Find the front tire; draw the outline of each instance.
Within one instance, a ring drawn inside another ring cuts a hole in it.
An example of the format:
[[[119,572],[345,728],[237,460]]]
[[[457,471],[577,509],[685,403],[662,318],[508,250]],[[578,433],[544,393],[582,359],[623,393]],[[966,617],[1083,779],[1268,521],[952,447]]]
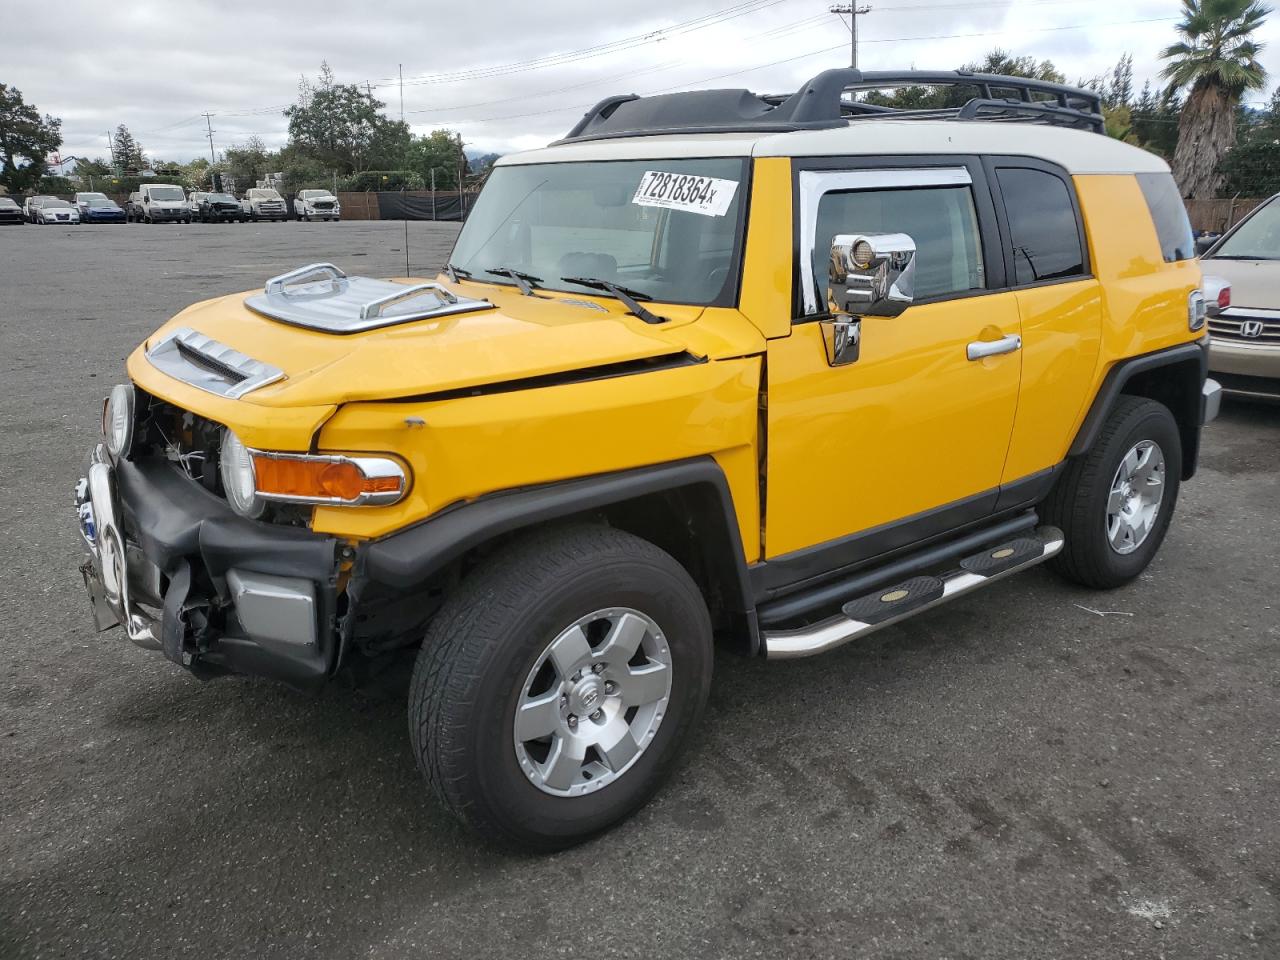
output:
[[[1042,510],[1045,521],[1064,530],[1066,546],[1050,563],[1050,567],[1069,581],[1097,589],[1111,589],[1129,582],[1144,571],[1158,550],[1168,530],[1179,491],[1182,467],[1181,441],[1177,423],[1166,406],[1142,397],[1122,396],[1088,453],[1070,462]]]
[[[579,843],[624,819],[646,802],[668,775],[705,707],[713,665],[710,617],[699,589],[679,562],[649,542],[610,527],[582,525],[542,531],[516,542],[468,577],[432,620],[415,667],[409,702],[410,738],[421,770],[443,804],[480,837],[508,846],[547,852]]]

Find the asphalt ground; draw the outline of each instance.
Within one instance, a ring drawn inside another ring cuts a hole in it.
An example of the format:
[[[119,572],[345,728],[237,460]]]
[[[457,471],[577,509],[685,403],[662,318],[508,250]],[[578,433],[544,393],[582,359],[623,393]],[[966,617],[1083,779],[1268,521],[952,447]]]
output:
[[[1035,570],[821,658],[775,664],[720,655],[706,724],[674,781],[639,815],[598,841],[550,858],[512,857],[475,843],[427,795],[409,752],[402,691],[297,693],[266,682],[230,678],[204,684],[114,632],[95,634],[80,583],[71,485],[98,430],[100,403],[133,346],[171,314],[197,298],[259,286],[268,276],[317,259],[378,276],[404,271],[401,223],[294,224],[0,229],[0,513],[7,559],[0,567],[0,958],[526,957],[1207,958],[1280,957],[1280,409],[1230,404],[1206,433],[1199,476],[1184,488],[1170,536],[1147,575],[1123,590],[1094,595]],[[447,253],[453,226],[410,223],[410,267],[429,275]]]

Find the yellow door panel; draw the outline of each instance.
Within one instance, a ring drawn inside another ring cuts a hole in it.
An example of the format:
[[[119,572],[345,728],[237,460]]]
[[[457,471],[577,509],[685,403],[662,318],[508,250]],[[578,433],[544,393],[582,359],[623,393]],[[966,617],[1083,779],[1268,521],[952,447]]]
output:
[[[1011,482],[1056,465],[1064,458],[1093,393],[1093,384],[1101,336],[1103,302],[1101,286],[1094,278],[1075,282],[1028,288],[1016,292],[1022,325],[1022,380],[1019,402],[1003,482]]]
[[[864,318],[860,359],[846,366],[829,367],[818,322],[797,324],[790,337],[768,343],[767,374],[769,385],[765,556],[774,557],[884,524],[998,487],[1014,421],[1020,375],[1020,352],[968,361],[967,344],[1020,333],[1016,295],[1001,293],[912,306],[898,318]]]

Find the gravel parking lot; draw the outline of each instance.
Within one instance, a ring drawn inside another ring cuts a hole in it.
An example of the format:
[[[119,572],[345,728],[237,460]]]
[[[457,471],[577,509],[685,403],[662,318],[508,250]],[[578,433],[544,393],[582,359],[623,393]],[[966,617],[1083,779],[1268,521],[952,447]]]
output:
[[[404,274],[402,223],[293,224],[0,228],[0,499],[10,553],[0,583],[0,957],[529,957],[1206,958],[1280,957],[1280,408],[1228,404],[1206,435],[1199,476],[1185,489],[1171,534],[1151,570],[1132,586],[1103,596],[1064,585],[1039,569],[820,659],[771,664],[721,655],[704,731],[673,783],[640,815],[597,842],[550,858],[510,857],[475,844],[428,797],[410,757],[401,691],[332,690],[312,698],[266,683],[231,678],[204,684],[114,633],[94,634],[81,586],[70,489],[97,430],[100,403],[133,346],[171,314],[196,299],[258,286],[270,275],[319,259],[370,275]],[[447,254],[456,226],[411,222],[408,251],[413,272],[432,274]]]

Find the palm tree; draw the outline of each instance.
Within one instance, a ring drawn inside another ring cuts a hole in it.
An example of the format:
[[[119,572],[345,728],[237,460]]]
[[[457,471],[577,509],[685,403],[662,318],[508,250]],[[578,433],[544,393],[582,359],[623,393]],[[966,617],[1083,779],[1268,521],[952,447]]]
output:
[[[1176,29],[1183,39],[1162,51],[1161,57],[1168,61],[1162,73],[1172,91],[1191,88],[1179,118],[1179,136],[1172,167],[1184,198],[1213,198],[1222,180],[1217,168],[1224,154],[1234,145],[1237,108],[1244,91],[1263,88],[1267,74],[1257,58],[1262,46],[1251,37],[1272,10],[1258,0],[1183,0],[1183,19]]]

